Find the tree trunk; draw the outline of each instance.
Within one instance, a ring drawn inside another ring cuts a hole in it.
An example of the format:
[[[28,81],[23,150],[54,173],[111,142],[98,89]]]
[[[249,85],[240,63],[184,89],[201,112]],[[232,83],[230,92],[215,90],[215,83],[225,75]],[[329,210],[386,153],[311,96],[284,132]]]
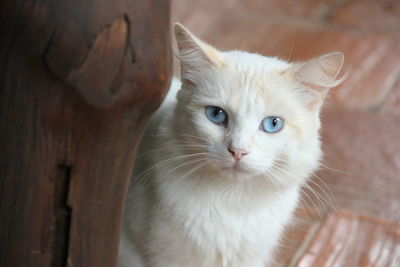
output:
[[[171,59],[169,32],[169,0],[72,0],[66,1],[44,0],[1,0],[0,5],[0,233],[0,266],[111,267],[116,264],[121,219],[128,182],[131,175],[137,146],[147,122],[163,99],[170,81]]]

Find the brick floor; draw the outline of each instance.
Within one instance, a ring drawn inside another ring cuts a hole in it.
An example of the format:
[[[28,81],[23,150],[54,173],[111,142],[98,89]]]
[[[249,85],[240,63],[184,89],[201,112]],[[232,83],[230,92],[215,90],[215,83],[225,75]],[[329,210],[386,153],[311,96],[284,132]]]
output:
[[[400,115],[394,115],[355,111],[341,108],[326,110],[323,115],[324,126],[323,131],[323,139],[325,158],[325,164],[341,171],[340,172],[328,169],[322,169],[318,174],[329,186],[335,197],[339,207],[365,214],[372,214],[390,220],[400,221],[400,207],[399,203],[400,177]]]
[[[398,78],[396,83],[394,87],[392,89],[392,93],[388,95],[382,105],[378,110],[382,113],[387,114],[396,114],[400,115],[400,79]]]
[[[332,23],[340,25],[342,27],[358,30],[381,32],[391,32],[395,33],[400,31],[400,1],[396,0],[383,0],[379,1],[373,0],[352,0],[350,1],[341,1],[344,3],[331,18]]]
[[[306,248],[302,256],[294,265],[301,267],[342,266],[386,266],[391,267],[400,266],[400,223],[395,223],[376,218],[357,215],[346,212],[338,212],[340,213],[330,215],[324,225],[315,235],[314,240],[310,246]]]
[[[333,197],[336,201],[336,209],[345,209],[352,213],[378,217],[382,220],[400,221],[400,17],[400,0],[223,0],[219,1],[207,0],[193,1],[173,0],[173,22],[178,21],[184,24],[197,35],[221,50],[240,49],[295,61],[307,59],[331,51],[344,51],[347,68],[351,70],[351,74],[347,81],[333,90],[327,107],[323,114],[323,140],[325,155],[324,163],[329,168],[322,168],[310,186],[324,198]],[[323,208],[323,201],[308,191],[308,196],[304,198],[303,208],[299,209],[296,224],[288,229],[280,256],[280,266],[288,266],[303,256],[299,254],[299,248],[304,247],[306,242],[317,245],[319,240],[307,240],[311,232],[315,233],[327,216],[332,213],[332,208]],[[352,220],[361,220],[359,216],[353,215]],[[299,266],[321,266],[307,263]]]

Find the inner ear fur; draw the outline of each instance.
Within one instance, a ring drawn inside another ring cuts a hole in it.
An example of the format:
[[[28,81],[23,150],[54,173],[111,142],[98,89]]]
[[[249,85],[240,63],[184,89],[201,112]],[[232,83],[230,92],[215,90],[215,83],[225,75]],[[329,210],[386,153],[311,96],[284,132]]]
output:
[[[347,72],[339,78],[338,76],[343,67],[344,59],[343,53],[339,52],[332,52],[315,58],[303,63],[298,63],[294,65],[289,69],[289,73],[298,85],[298,87],[305,97],[307,101],[308,106],[313,109],[321,107],[324,99],[330,89],[342,83],[347,78],[348,72]]]
[[[187,29],[183,25],[176,23],[174,27],[175,37],[177,42],[179,54],[178,57],[180,61],[181,65],[181,74],[182,80],[186,80],[193,81],[198,73],[208,68],[225,66],[225,64],[222,59],[221,55],[218,50],[202,41],[195,36]]]

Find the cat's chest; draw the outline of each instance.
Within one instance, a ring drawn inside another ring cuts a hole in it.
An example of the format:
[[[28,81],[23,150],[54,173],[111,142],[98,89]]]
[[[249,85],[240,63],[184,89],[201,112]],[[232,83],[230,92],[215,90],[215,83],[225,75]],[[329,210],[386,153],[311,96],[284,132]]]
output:
[[[255,244],[269,236],[272,238],[280,229],[282,225],[278,217],[273,215],[270,209],[266,207],[262,209],[247,211],[240,211],[234,208],[228,208],[216,205],[208,209],[203,207],[192,214],[187,214],[184,224],[187,233],[197,233],[196,238],[199,243],[210,244],[215,244],[219,247],[229,247],[238,249],[244,244]]]
[[[223,197],[219,197],[208,192],[198,193],[181,192],[175,191],[175,194],[167,194],[163,204],[166,208],[170,217],[170,222],[176,224],[182,231],[182,235],[190,236],[191,239],[200,246],[220,248],[229,248],[233,250],[240,250],[243,245],[247,244],[251,246],[262,245],[278,238],[279,234],[289,219],[297,201],[297,195],[292,193],[277,199],[262,198],[255,202],[247,201],[243,203],[236,201],[230,201]]]

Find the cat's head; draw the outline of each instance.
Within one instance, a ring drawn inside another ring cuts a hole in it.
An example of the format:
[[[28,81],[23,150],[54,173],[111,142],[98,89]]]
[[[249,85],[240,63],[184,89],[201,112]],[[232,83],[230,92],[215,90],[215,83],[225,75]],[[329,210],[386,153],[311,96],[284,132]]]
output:
[[[282,186],[303,181],[305,177],[317,167],[320,159],[319,127],[320,129],[319,112],[328,90],[342,82],[344,78],[336,78],[343,65],[343,54],[337,52],[324,55],[306,62],[292,64],[278,59],[240,51],[221,52],[198,39],[180,24],[175,24],[175,31],[181,65],[182,88],[178,95],[178,103],[175,112],[174,129],[182,145],[180,149],[183,154],[199,153],[197,164],[227,179],[232,178],[245,180],[262,177],[271,182]]]

